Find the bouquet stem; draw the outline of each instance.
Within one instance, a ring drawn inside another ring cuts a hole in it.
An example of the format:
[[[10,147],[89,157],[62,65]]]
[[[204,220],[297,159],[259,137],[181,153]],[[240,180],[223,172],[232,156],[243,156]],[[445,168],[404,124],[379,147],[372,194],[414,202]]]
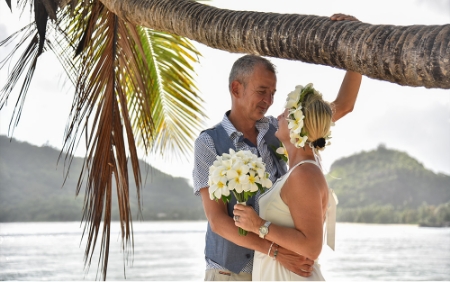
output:
[[[233,192],[237,200],[237,203],[242,205],[246,206],[246,200],[245,202],[243,193],[236,193],[234,190]],[[242,236],[246,236],[248,232],[248,231],[245,230],[239,227],[239,235]]]

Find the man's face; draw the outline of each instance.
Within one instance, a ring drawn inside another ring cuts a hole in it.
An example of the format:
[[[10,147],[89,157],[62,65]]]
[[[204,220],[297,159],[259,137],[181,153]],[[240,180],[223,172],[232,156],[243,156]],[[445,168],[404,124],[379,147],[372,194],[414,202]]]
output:
[[[274,96],[276,89],[276,78],[275,74],[271,72],[261,65],[257,65],[254,70],[252,75],[248,76],[246,83],[242,85],[243,92],[240,96],[240,102],[241,108],[246,116],[255,121],[262,119],[271,105],[272,105]]]

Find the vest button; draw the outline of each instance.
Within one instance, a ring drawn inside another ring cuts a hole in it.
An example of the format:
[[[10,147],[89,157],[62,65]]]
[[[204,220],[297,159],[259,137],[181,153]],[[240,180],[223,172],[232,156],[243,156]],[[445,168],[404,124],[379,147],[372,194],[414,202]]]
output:
[[[246,254],[246,258],[250,258],[252,256],[250,254]]]

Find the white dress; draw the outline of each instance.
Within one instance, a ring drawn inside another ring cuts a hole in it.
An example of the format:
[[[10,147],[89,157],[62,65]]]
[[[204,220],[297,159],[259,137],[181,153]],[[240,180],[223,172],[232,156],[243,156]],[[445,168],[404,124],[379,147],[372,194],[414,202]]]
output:
[[[315,161],[306,160],[297,164],[292,168],[274,184],[274,186],[265,193],[259,197],[259,209],[260,217],[277,225],[288,227],[294,227],[294,223],[288,207],[283,201],[281,197],[281,189],[294,168],[306,162],[315,164],[319,166]],[[314,264],[314,269],[310,277],[302,277],[290,271],[284,267],[276,260],[264,253],[255,251],[254,261],[252,275],[252,280],[257,281],[325,281],[320,270],[320,266],[317,259]],[[330,235],[334,237],[334,230],[332,230]],[[331,225],[327,221],[327,229]],[[329,202],[334,202],[333,200],[329,200]],[[327,211],[327,219],[329,215]],[[330,195],[329,198],[334,197]],[[334,250],[334,244],[332,247]]]

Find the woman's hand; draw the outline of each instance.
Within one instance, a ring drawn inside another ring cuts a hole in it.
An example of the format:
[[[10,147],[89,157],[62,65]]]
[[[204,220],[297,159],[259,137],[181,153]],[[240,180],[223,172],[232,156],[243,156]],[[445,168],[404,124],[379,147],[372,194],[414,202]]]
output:
[[[233,210],[234,217],[233,217],[236,226],[241,228],[247,231],[259,234],[259,229],[265,222],[264,220],[259,217],[255,210],[251,206],[247,206],[239,204],[234,205],[234,212]]]
[[[340,13],[335,13],[337,14],[333,14],[330,18],[331,20],[340,21],[344,20],[353,21],[360,21],[355,17],[353,16]]]

